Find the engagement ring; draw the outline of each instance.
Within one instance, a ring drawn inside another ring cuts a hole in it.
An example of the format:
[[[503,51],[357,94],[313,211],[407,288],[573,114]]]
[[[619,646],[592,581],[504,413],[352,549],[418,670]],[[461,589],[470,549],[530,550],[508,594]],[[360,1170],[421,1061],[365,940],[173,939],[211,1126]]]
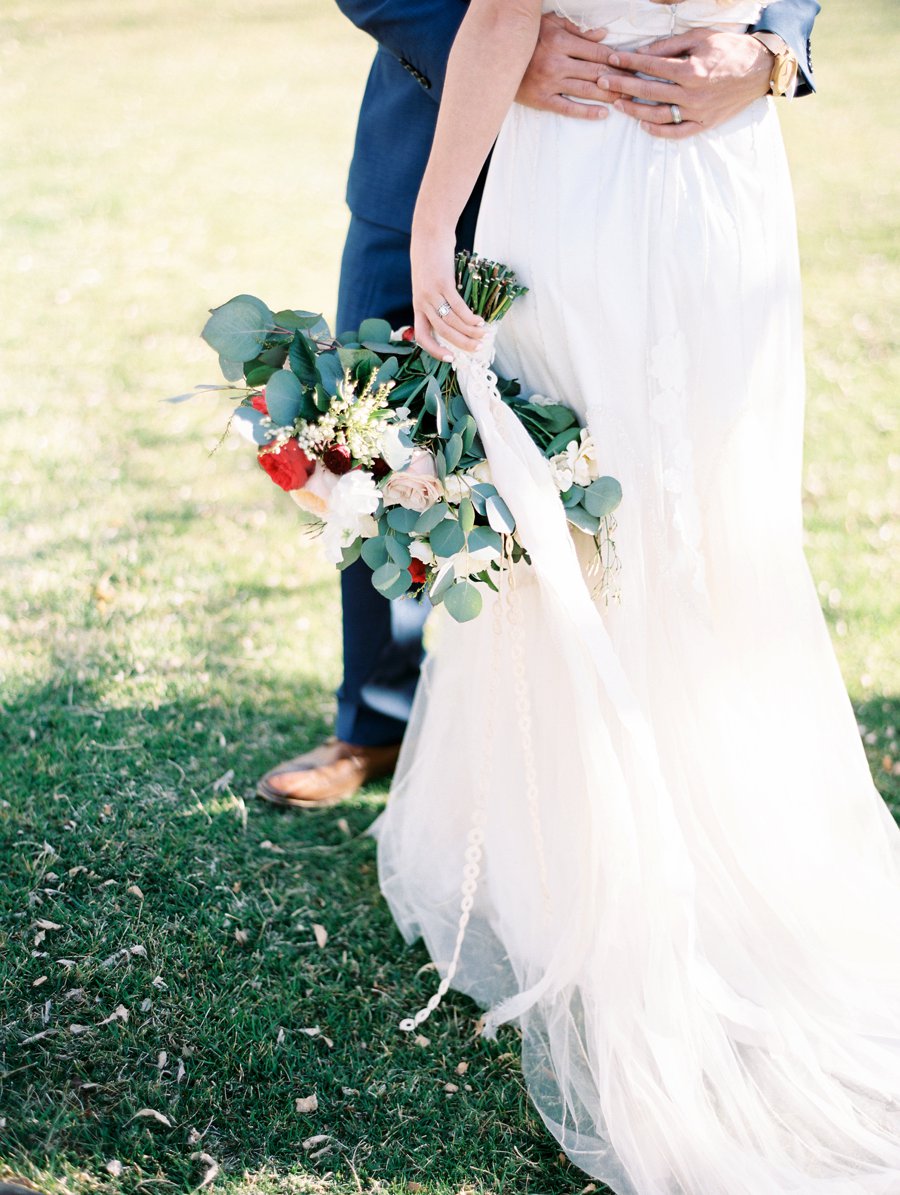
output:
[[[445,300],[437,309],[437,314],[441,319],[445,319],[447,315],[451,313],[451,307]]]

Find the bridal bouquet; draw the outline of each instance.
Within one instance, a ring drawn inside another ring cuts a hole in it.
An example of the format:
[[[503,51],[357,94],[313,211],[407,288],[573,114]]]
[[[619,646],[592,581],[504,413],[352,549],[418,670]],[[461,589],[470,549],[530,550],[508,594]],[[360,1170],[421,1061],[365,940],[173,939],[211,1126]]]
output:
[[[333,338],[322,316],[301,310],[273,311],[258,298],[242,294],[213,310],[201,336],[217,352],[227,385],[201,386],[171,402],[210,390],[226,390],[237,400],[229,422],[257,447],[259,465],[297,504],[307,525],[319,532],[326,557],[341,569],[361,558],[372,570],[373,585],[388,598],[425,593],[459,622],[477,617],[482,607],[481,584],[494,588],[504,560],[528,559],[507,504],[494,485],[478,432],[450,363],[436,360],[415,344],[410,328],[394,331],[386,321],[367,318],[358,329]],[[598,563],[606,573],[613,559],[612,514],[622,497],[617,480],[601,475],[597,445],[569,407],[536,394],[524,398],[517,382],[498,378],[498,390],[545,457],[570,523],[596,541]],[[457,286],[469,306],[489,323],[500,319],[524,290],[511,272],[499,264],[462,254],[457,257]]]

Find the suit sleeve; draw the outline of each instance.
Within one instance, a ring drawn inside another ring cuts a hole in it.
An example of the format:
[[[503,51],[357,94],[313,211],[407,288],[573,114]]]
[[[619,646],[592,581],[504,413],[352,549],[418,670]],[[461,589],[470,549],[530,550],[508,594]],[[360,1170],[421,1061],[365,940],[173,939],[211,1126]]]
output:
[[[821,6],[817,0],[777,0],[764,10],[758,23],[753,28],[752,32],[768,32],[779,35],[794,52],[798,59],[800,75],[796,94],[800,96],[815,91],[811,52],[811,40],[813,27]]]
[[[467,8],[465,0],[428,0],[424,3],[411,4],[402,0],[337,0],[338,7],[356,26],[374,38],[379,45],[394,56],[436,103],[440,101],[447,63],[452,45]]]

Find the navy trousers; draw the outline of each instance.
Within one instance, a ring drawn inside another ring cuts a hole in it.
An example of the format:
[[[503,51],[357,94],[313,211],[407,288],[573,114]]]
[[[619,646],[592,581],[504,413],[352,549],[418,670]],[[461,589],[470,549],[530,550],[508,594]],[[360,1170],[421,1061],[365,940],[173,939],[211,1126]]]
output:
[[[344,672],[338,696],[337,738],[362,746],[376,746],[399,742],[405,730],[423,656],[422,631],[430,606],[427,600],[404,598],[389,601],[377,592],[371,583],[371,570],[360,560],[341,572]],[[337,315],[337,332],[356,329],[365,317],[386,318],[394,328],[412,323],[409,233],[385,227],[353,215],[342,258]],[[471,248],[481,189],[481,179],[456,231],[459,247]]]

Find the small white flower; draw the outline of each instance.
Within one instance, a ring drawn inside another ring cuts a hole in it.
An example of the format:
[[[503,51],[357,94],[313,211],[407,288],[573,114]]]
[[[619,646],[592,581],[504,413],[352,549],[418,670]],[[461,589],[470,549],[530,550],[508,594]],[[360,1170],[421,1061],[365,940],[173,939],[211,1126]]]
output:
[[[457,578],[465,578],[482,572],[489,568],[492,561],[500,561],[501,555],[498,549],[487,546],[471,552],[464,548],[449,559]]]
[[[581,429],[580,440],[570,442],[565,450],[549,459],[549,465],[552,477],[560,492],[564,492],[574,485],[587,487],[600,476],[600,470],[596,446],[587,428]]]
[[[557,400],[547,396],[539,394],[532,394],[527,400],[530,404],[541,407],[562,405]]]

